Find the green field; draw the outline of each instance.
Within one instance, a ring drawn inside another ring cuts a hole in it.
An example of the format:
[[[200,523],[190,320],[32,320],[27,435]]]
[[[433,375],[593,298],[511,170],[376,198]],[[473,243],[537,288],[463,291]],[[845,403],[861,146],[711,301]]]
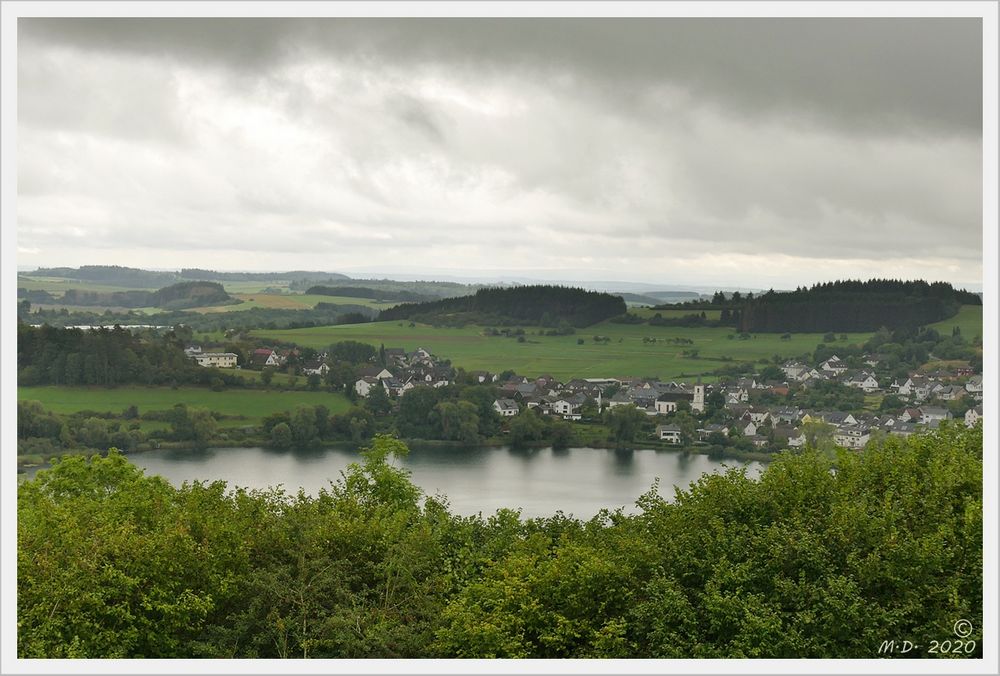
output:
[[[118,292],[129,289],[152,290],[158,287],[137,285],[119,286],[61,278],[17,276],[17,287],[29,290],[41,290],[60,294],[69,289],[98,292]]]
[[[110,389],[78,387],[40,386],[40,387],[18,387],[18,400],[39,400],[46,409],[65,414],[83,410],[119,413],[130,405],[137,405],[140,415],[146,411],[168,409],[181,402],[191,407],[209,409],[230,416],[244,416],[243,420],[223,421],[224,425],[234,426],[259,423],[262,418],[272,413],[293,409],[298,405],[324,405],[333,413],[344,412],[351,406],[344,395],[325,392],[300,391],[228,390],[219,393],[207,388],[185,387],[180,388],[127,386]]]
[[[395,302],[388,303],[378,302],[371,299],[321,295],[315,294],[282,294],[240,293],[233,296],[244,302],[235,304],[197,308],[193,310],[202,313],[230,312],[247,310],[257,307],[271,309],[311,309],[321,302],[342,305],[348,304],[381,309],[393,306]]]
[[[693,314],[700,315],[703,310],[685,309],[665,309],[659,310],[648,307],[640,308],[629,308],[628,312],[647,319],[659,314],[664,318],[681,318],[685,316]],[[718,320],[722,310],[713,310],[704,310],[707,319],[712,320]]]
[[[982,337],[983,333],[983,306],[963,305],[956,316],[933,324],[928,325],[944,335],[951,335],[954,326],[959,326],[962,335],[968,342],[977,336]]]
[[[254,335],[320,349],[341,340],[354,340],[410,350],[422,347],[464,369],[500,372],[511,368],[522,375],[535,376],[547,373],[561,379],[597,377],[654,376],[669,378],[707,374],[723,365],[722,357],[727,356],[736,361],[756,361],[778,355],[789,358],[813,351],[823,338],[822,334],[794,334],[790,340],[781,340],[779,334],[758,334],[750,340],[728,339],[735,332],[727,328],[687,328],[616,324],[607,322],[579,330],[576,335],[549,337],[534,335],[538,328],[526,328],[526,342],[520,343],[510,338],[484,336],[480,327],[438,328],[420,324],[410,329],[408,322],[389,321],[362,324],[287,330],[256,330]],[[849,334],[846,343],[862,343],[870,334]],[[692,339],[693,345],[680,345],[665,341],[672,338]],[[686,358],[682,352],[693,349],[699,350],[699,359]],[[593,335],[610,336],[610,343],[595,343]],[[656,343],[643,343],[643,338],[658,338]],[[581,337],[585,344],[576,344]]]

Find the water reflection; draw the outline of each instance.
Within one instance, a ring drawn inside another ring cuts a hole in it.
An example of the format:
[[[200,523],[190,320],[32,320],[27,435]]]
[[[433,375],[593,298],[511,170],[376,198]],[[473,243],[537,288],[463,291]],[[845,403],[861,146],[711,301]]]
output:
[[[660,477],[660,496],[673,500],[674,486],[685,488],[704,473],[724,470],[723,463],[698,454],[650,450],[620,451],[577,447],[554,452],[551,448],[516,450],[506,448],[475,448],[420,446],[394,464],[410,471],[414,482],[427,494],[447,496],[452,512],[465,515],[481,513],[488,516],[503,507],[521,509],[523,517],[550,516],[558,510],[586,519],[604,508],[636,512],[635,502]],[[263,488],[282,485],[288,494],[296,494],[300,487],[313,496],[338,480],[346,466],[361,459],[356,449],[313,449],[302,451],[277,451],[260,448],[224,448],[207,451],[159,450],[129,455],[129,459],[150,474],[160,474],[176,485],[193,480],[225,480],[230,487]],[[751,478],[757,476],[763,466],[751,462],[746,469]],[[742,466],[730,459],[726,465]]]
[[[613,464],[616,474],[631,474],[634,468],[635,460],[634,451],[630,449],[614,449],[611,453],[613,460]]]

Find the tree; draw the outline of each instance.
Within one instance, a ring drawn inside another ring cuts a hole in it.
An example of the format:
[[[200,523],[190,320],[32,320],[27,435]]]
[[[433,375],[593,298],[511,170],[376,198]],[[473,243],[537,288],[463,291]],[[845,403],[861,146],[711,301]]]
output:
[[[416,387],[405,392],[399,400],[399,409],[395,419],[397,429],[400,435],[409,438],[436,439],[439,429],[432,421],[431,414],[442,395],[441,389],[428,387]]]
[[[533,441],[540,440],[544,433],[544,427],[536,414],[530,410],[526,410],[511,418],[509,425],[509,440],[512,447],[516,449],[523,448]]]
[[[834,446],[832,438],[834,429],[833,426],[821,421],[811,421],[806,423],[802,427],[802,431],[806,438],[806,443],[809,448],[828,452],[832,452]]]
[[[315,445],[318,440],[318,429],[316,423],[316,416],[315,409],[310,406],[300,405],[296,409],[291,421],[290,427],[294,446],[301,449],[308,448]]]
[[[273,367],[265,367],[261,372],[260,379],[262,383],[266,386],[270,385],[273,379],[274,371]]]
[[[689,445],[696,440],[697,420],[688,412],[678,410],[673,419],[673,423],[679,427],[681,431],[681,443],[685,445]]]
[[[478,440],[479,419],[476,405],[468,401],[444,401],[437,404],[434,410],[437,415],[443,438],[449,440],[460,440],[470,444],[476,444]]]
[[[886,412],[886,411],[893,412],[897,412],[902,410],[906,404],[898,395],[890,394],[883,397],[879,405],[879,411]]]
[[[337,342],[331,345],[328,350],[329,357],[333,360],[338,361],[343,361],[352,364],[365,364],[370,362],[376,358],[376,350],[372,345],[351,340]]]
[[[371,388],[364,403],[366,407],[376,416],[388,414],[392,408],[392,403],[384,387],[379,384]]]
[[[625,405],[609,408],[604,415],[604,423],[609,426],[611,433],[611,438],[621,446],[632,442],[649,426],[648,416],[641,410],[634,406]]]
[[[204,449],[214,437],[217,429],[217,421],[209,410],[201,409],[193,409],[178,403],[171,412],[170,422],[174,438],[181,441],[191,441],[193,446],[198,449]]]
[[[552,421],[549,432],[549,438],[553,449],[560,450],[568,448],[575,443],[575,434],[573,426],[567,421],[561,419],[557,419]]]
[[[271,429],[270,436],[270,442],[272,447],[281,450],[286,450],[292,448],[295,444],[291,428],[288,423],[282,422],[277,424]]]

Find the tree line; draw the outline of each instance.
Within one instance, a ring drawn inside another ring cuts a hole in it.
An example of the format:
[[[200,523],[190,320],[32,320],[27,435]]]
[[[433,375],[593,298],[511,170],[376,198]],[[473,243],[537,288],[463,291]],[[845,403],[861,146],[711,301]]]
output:
[[[421,302],[431,300],[430,296],[409,291],[401,291],[385,290],[362,287],[348,286],[338,286],[334,287],[318,285],[310,287],[304,292],[308,295],[324,295],[357,298],[364,298],[383,301],[408,302]]]
[[[962,656],[983,656],[982,433],[947,425],[933,435],[884,440],[878,448],[840,453],[833,462],[824,453],[783,454],[752,481],[741,469],[703,477],[666,500],[655,488],[638,500],[638,514],[604,511],[587,521],[564,515],[524,520],[515,509],[469,517],[451,514],[446,499],[426,496],[392,460],[407,453],[406,445],[390,437],[376,437],[361,459],[317,495],[231,488],[223,482],[192,482],[175,488],[158,476],[146,476],[122,456],[65,459],[18,488],[17,651],[24,658],[874,658],[886,637],[921,645],[920,657],[949,657],[926,652],[929,639],[950,636],[959,617],[972,623]]]
[[[402,304],[382,311],[379,318],[383,320],[409,319],[433,324],[476,323],[487,325],[503,325],[513,323],[543,325],[543,320],[555,326],[563,321],[576,328],[584,327],[626,312],[626,304],[620,296],[577,288],[543,285],[504,288],[497,287],[480,289],[473,295],[416,304]]]
[[[955,315],[962,304],[981,305],[981,298],[976,294],[956,289],[944,282],[907,281],[883,279],[874,279],[866,281],[850,280],[829,282],[778,294],[772,290],[755,298],[745,301],[733,311],[735,327],[744,332],[775,332],[874,331],[884,326],[889,328],[914,327],[939,321]]]

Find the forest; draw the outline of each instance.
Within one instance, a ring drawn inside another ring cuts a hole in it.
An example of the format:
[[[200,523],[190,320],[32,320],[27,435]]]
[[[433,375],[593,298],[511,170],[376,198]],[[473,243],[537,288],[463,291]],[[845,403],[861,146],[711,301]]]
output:
[[[346,286],[339,286],[333,287],[317,285],[309,288],[304,292],[309,295],[322,295],[371,299],[383,301],[408,302],[425,302],[433,297],[409,291],[397,291],[376,289],[364,287]]]
[[[887,637],[920,645],[919,657],[982,657],[983,583],[982,430],[947,426],[930,435],[885,440],[861,452],[783,454],[754,481],[737,468],[698,481],[665,497],[654,487],[637,502],[637,514],[603,511],[586,522],[561,513],[525,521],[511,508],[469,518],[450,513],[446,498],[424,496],[393,460],[408,453],[403,442],[382,435],[327,489],[314,496],[277,490],[247,491],[218,482],[172,486],[159,476],[146,476],[122,455],[65,458],[18,489],[17,651],[21,658],[401,658],[405,657],[562,658],[874,658]],[[929,653],[930,641],[952,639],[955,621],[967,619],[973,628],[958,654]]]
[[[538,285],[506,288],[497,287],[480,289],[473,295],[416,304],[403,304],[381,311],[379,320],[409,319],[435,325],[461,325],[470,323],[501,326],[520,324],[555,328],[562,324],[578,328],[585,327],[626,312],[626,304],[620,296],[576,288],[557,286]]]
[[[914,327],[943,320],[956,314],[962,304],[982,305],[981,299],[977,294],[955,289],[946,282],[905,281],[882,279],[873,279],[865,282],[852,280],[830,282],[780,293],[772,291],[745,301],[733,311],[735,326],[742,332],[811,332],[840,331],[849,332],[874,331],[880,328]]]
[[[61,304],[81,306],[106,306],[132,308],[147,307],[160,307],[168,310],[227,304],[236,302],[218,282],[192,282],[172,284],[156,291],[136,290],[102,292],[72,289],[67,289],[60,298],[50,300]],[[36,302],[43,299],[35,295]]]

